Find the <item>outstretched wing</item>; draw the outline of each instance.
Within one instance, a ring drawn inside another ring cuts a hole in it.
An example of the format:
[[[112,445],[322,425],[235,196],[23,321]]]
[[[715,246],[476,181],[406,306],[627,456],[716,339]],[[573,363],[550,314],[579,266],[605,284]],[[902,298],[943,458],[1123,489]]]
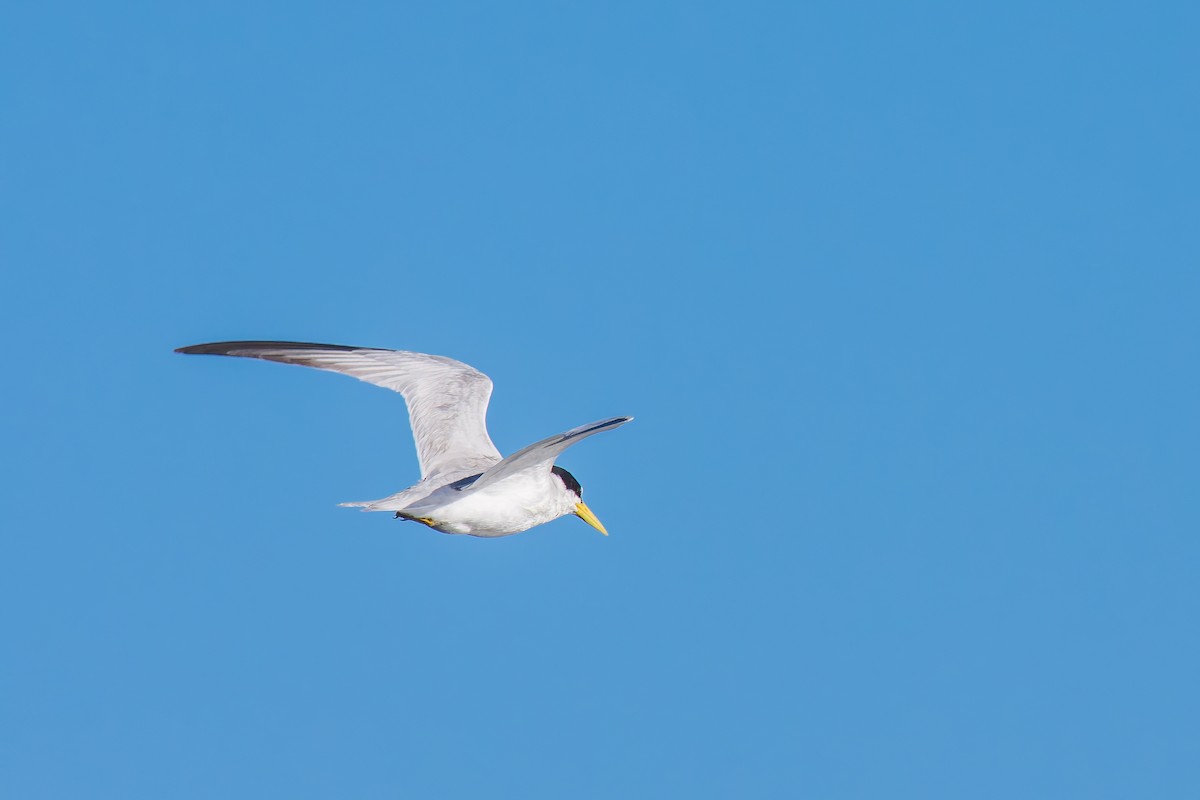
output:
[[[549,472],[558,456],[566,449],[587,437],[597,433],[614,429],[632,420],[632,417],[627,416],[607,419],[578,427],[561,434],[539,441],[509,456],[483,473],[469,488],[473,491],[518,473],[543,471]]]
[[[485,417],[493,383],[486,375],[465,364],[446,357],[405,351],[321,344],[266,341],[239,341],[196,345],[180,348],[176,352],[191,354],[207,354],[254,358],[342,373],[400,393],[406,401],[423,480],[442,474],[485,471],[500,462],[500,455],[487,433]]]

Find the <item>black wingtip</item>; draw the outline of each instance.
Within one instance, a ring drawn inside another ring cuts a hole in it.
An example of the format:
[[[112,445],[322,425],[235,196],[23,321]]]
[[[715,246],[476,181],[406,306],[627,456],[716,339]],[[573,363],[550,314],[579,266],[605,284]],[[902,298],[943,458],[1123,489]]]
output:
[[[259,342],[238,342],[225,342],[207,343],[188,346],[177,348],[174,352],[184,354],[196,354],[227,355],[236,350],[244,349],[248,346],[266,344]]]
[[[249,340],[245,341],[231,341],[200,344],[176,348],[175,353],[190,354],[229,355],[238,351],[253,350],[312,350],[351,351],[375,349],[331,344],[308,343],[285,341],[270,341]]]

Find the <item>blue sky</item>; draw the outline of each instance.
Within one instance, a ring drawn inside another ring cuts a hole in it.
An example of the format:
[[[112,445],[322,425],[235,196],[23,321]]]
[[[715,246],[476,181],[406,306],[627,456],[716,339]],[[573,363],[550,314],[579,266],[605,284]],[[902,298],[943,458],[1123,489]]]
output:
[[[1197,12],[1186,3],[820,3],[392,4],[60,2],[7,9],[0,30],[0,331],[4,337],[0,586],[0,793],[7,797],[810,797],[831,798],[1194,797],[1200,788],[1199,516],[1195,501],[1200,447]],[[279,338],[413,349],[461,358],[494,377],[491,434],[503,452],[592,419],[631,413],[636,421],[564,455],[611,537],[570,518],[500,541],[447,536],[335,504],[389,494],[418,477],[400,398],[341,377],[257,362],[179,357],[173,347],[228,338]]]

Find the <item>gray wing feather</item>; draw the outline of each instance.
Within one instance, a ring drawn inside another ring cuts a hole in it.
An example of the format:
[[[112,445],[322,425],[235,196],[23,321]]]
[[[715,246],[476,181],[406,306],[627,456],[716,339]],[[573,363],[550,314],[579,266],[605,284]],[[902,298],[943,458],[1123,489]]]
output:
[[[423,480],[449,473],[482,472],[497,464],[502,459],[486,431],[486,412],[493,384],[486,375],[465,364],[446,357],[405,351],[293,342],[240,341],[196,345],[177,349],[179,353],[219,355],[254,358],[342,373],[401,394],[406,401]]]
[[[632,417],[626,416],[603,420],[580,426],[558,435],[547,438],[521,449],[489,469],[468,488],[471,492],[517,473],[542,470],[549,472],[555,460],[565,449],[594,434],[614,429],[632,420]]]

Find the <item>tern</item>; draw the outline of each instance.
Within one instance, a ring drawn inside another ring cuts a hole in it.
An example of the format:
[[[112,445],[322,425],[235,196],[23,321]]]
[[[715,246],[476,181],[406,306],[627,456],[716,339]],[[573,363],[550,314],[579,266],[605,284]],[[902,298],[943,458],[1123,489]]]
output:
[[[593,422],[532,444],[503,459],[488,435],[485,418],[493,382],[479,370],[447,357],[399,350],[279,341],[237,341],[193,345],[176,349],[178,353],[247,357],[337,372],[400,393],[407,405],[422,478],[413,486],[379,500],[340,504],[369,511],[392,511],[397,518],[413,520],[444,533],[493,538],[518,533],[572,513],[606,536],[606,529],[582,500],[582,486],[571,473],[553,463],[565,449],[597,433],[612,430],[632,420],[627,415]]]

